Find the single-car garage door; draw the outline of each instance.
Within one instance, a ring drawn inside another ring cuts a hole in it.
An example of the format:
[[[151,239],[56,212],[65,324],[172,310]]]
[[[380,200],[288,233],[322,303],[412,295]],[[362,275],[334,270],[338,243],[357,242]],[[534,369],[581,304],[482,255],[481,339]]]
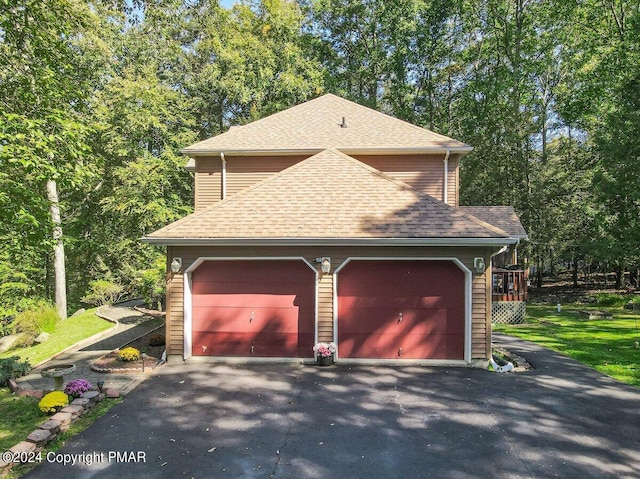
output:
[[[465,315],[465,273],[452,261],[386,261],[352,260],[338,274],[338,355],[342,358],[464,359]]]
[[[192,274],[192,355],[259,357],[311,357],[314,339],[315,317],[315,274],[307,264],[299,260],[225,260],[221,261],[205,261]]]

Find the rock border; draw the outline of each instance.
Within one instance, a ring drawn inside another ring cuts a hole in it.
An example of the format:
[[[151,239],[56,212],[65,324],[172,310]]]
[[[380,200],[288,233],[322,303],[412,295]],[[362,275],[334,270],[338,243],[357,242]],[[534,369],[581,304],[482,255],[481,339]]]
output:
[[[138,374],[139,373],[149,374],[154,371],[156,367],[160,365],[161,361],[153,357],[147,357],[145,360],[145,367],[140,366],[138,367],[118,368],[114,367],[103,367],[96,364],[97,363],[104,358],[107,358],[111,356],[117,357],[118,351],[120,350],[113,350],[99,358],[91,364],[91,370],[101,373],[134,373]]]
[[[504,356],[508,358],[515,364],[517,364],[511,372],[525,372],[533,369],[529,362],[520,356],[502,347],[498,346],[493,346],[492,349],[498,352]]]
[[[120,398],[120,391],[113,389],[106,389],[102,391],[92,389],[84,393],[58,412],[47,419],[28,435],[26,439],[11,447],[9,451],[15,454],[29,454],[38,452],[61,433],[67,431],[72,423],[106,398]],[[12,378],[9,382],[10,389],[18,396],[27,396],[41,398],[49,391],[20,388]],[[6,462],[0,457],[0,473],[5,474],[16,462]]]

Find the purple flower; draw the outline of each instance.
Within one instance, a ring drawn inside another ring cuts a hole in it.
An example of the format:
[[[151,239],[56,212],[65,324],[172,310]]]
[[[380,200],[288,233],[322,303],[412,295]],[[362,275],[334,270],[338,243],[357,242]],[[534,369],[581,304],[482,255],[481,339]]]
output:
[[[92,387],[91,383],[84,379],[75,379],[68,382],[65,387],[64,390],[65,393],[75,398],[79,397],[85,392],[91,389]]]

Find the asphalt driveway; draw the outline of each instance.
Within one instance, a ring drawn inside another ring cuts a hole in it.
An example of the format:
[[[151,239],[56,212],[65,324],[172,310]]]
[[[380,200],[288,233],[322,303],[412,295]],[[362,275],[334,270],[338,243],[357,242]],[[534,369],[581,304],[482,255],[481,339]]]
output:
[[[83,433],[75,437],[51,460],[80,460],[80,464],[44,463],[25,477],[32,478],[286,478],[573,478],[640,477],[640,390],[628,387],[562,356],[526,342],[506,338],[509,347],[533,364],[535,371],[500,375],[477,369],[453,368],[336,366],[328,368],[296,365],[168,365],[140,385],[120,404]]]

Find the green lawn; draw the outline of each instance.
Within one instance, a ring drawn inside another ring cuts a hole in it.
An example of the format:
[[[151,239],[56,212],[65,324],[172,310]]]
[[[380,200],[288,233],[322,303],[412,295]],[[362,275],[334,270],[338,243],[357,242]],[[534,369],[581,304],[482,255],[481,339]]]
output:
[[[21,359],[29,361],[32,367],[82,340],[114,326],[114,324],[102,319],[95,315],[96,309],[91,309],[80,314],[61,321],[49,339],[43,343],[26,348],[13,349],[0,355],[0,357],[20,356]]]
[[[559,314],[555,306],[539,305],[527,305],[527,323],[522,325],[494,325],[494,331],[512,335],[537,343],[571,357],[601,372],[626,383],[640,387],[640,349],[636,347],[636,342],[640,340],[640,314],[620,308],[610,308],[579,305],[563,305],[562,310]],[[591,320],[579,317],[580,310],[601,310],[613,312],[613,319]]]
[[[7,387],[0,388],[0,451],[5,451],[19,442],[24,440],[37,426],[46,420],[46,415],[39,410],[38,406],[39,400],[35,398],[15,396]]]
[[[39,399],[24,397],[17,397],[7,388],[0,388],[0,451],[5,451],[19,442],[24,440],[30,433],[46,420],[48,416],[40,411],[38,407]],[[72,423],[68,431],[60,434],[42,450],[42,455],[46,456],[47,452],[59,450],[67,440],[85,429],[115,405],[123,401],[121,397],[117,399],[106,399],[90,410],[79,419]],[[27,464],[23,465],[15,465],[5,477],[9,479],[14,479],[23,475],[35,466],[35,464]]]

